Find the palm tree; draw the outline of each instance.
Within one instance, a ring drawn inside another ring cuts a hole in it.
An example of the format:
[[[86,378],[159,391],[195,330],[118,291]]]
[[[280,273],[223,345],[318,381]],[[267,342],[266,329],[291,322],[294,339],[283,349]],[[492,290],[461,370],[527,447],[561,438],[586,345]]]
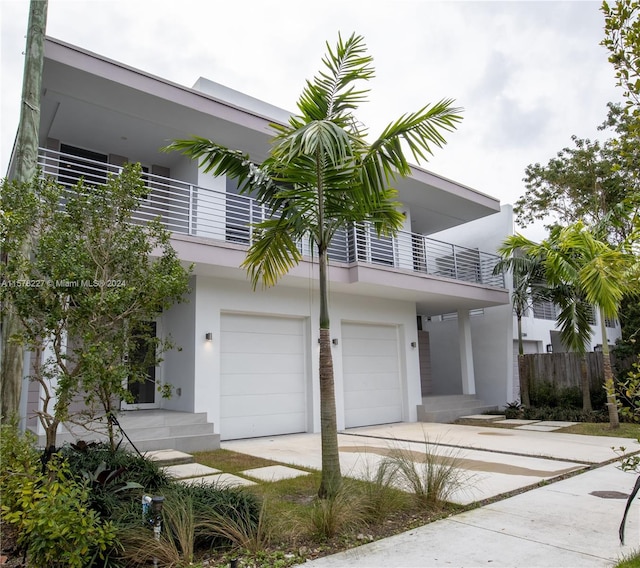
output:
[[[537,244],[520,235],[513,235],[507,238],[502,248],[504,252],[520,250],[526,255],[538,260],[544,268],[546,281],[555,289],[554,300],[562,307],[558,319],[561,329],[561,338],[568,347],[583,351],[591,334],[587,306],[595,306],[599,311],[603,342],[603,368],[611,429],[619,427],[619,422],[609,347],[606,335],[605,318],[616,318],[620,301],[633,284],[633,280],[628,278],[635,262],[633,255],[621,249],[615,249],[605,242],[597,239],[581,221],[567,227],[554,226],[547,239]]]
[[[518,363],[521,403],[525,406],[530,406],[529,389],[526,372],[523,366],[523,357],[524,353],[522,329],[522,318],[528,309],[537,301],[541,299],[547,299],[550,291],[544,282],[544,272],[540,263],[537,259],[525,255],[519,250],[512,251],[508,249],[504,251],[501,247],[498,251],[502,258],[494,268],[494,274],[511,271],[513,279],[513,288],[511,294],[512,305],[517,321],[518,349]]]
[[[387,126],[379,137],[369,145],[366,140],[366,131],[353,114],[368,92],[357,83],[373,78],[372,58],[367,54],[363,38],[354,34],[345,42],[340,35],[335,50],[327,44],[328,54],[322,59],[323,69],[312,80],[308,80],[297,104],[299,114],[291,116],[287,125],[272,124],[275,134],[267,159],[260,165],[254,164],[247,155],[202,138],[174,141],[166,150],[176,150],[200,161],[205,171],[238,179],[241,192],[250,194],[273,212],[273,217],[255,225],[255,236],[242,266],[248,270],[254,287],[261,281],[264,286],[272,286],[302,259],[299,243],[306,239],[317,253],[319,266],[320,313],[319,319],[320,357],[319,367],[322,459],[322,478],[318,494],[322,498],[335,496],[342,482],[339,462],[332,354],[331,349],[328,286],[328,249],[336,232],[364,221],[370,223],[380,235],[392,235],[403,225],[403,218],[396,200],[396,191],[389,186],[395,178],[409,175],[411,171],[403,150],[403,142],[416,160],[425,159],[434,146],[441,147],[445,142],[442,131],[452,131],[461,119],[451,100],[444,100],[401,117]]]

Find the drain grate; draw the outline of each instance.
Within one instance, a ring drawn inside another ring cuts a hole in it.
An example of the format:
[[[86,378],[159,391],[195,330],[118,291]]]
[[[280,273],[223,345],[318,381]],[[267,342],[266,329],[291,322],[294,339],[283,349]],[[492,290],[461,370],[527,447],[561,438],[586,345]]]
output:
[[[604,499],[626,499],[630,496],[628,494],[617,491],[594,491],[589,494]]]

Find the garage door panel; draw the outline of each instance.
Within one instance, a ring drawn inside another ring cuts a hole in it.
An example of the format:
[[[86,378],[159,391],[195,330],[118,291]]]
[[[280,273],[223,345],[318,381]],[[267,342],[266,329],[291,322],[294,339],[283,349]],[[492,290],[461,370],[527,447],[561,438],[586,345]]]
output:
[[[295,373],[299,374],[304,372],[304,363],[299,356],[286,357],[281,354],[230,353],[225,355],[222,359],[221,364],[221,372],[226,375],[259,373],[260,374]]]
[[[262,381],[256,381],[254,375],[250,374],[244,374],[228,375],[229,380],[225,380],[221,386],[221,396],[243,396],[249,391],[254,394],[258,394],[262,395],[267,394],[293,393],[295,392],[304,393],[304,387],[301,383],[299,374],[291,374],[277,373],[272,375],[264,376]],[[250,384],[250,389],[246,386]]]
[[[349,378],[349,382],[348,386],[345,386],[345,393],[358,392],[363,392],[389,389],[390,384],[394,388],[390,390],[396,390],[397,373],[384,373],[372,374],[366,373],[364,374],[352,374]]]
[[[299,413],[296,415],[292,414],[269,417],[271,418],[265,423],[264,417],[239,417],[223,418],[221,421],[221,432],[225,431],[234,433],[234,438],[248,438],[265,436],[264,431],[268,426],[271,435],[278,435],[291,433],[292,424],[298,424],[296,432],[301,432],[306,430],[306,417],[304,413]]]
[[[298,335],[282,335],[269,332],[260,334],[253,332],[239,333],[241,332],[224,332],[221,341],[221,350],[227,353],[245,353],[247,349],[247,343],[252,344],[254,353],[274,354],[292,354],[300,352],[300,334],[298,329]]]
[[[282,394],[233,396],[223,397],[221,417],[225,418],[243,416],[255,416],[267,417],[274,414],[274,408],[280,409],[278,415],[292,415],[299,414],[297,410],[302,406],[304,409],[304,397],[303,393],[280,393]]]
[[[394,405],[393,407],[381,408],[376,408],[376,420],[375,424],[386,424],[398,422],[400,421],[397,415],[397,409]],[[370,425],[371,410],[368,408],[366,409],[352,409],[350,412],[350,420],[352,423],[349,427],[354,427]]]
[[[343,338],[350,338],[370,340],[383,339],[394,339],[396,336],[396,330],[394,326],[378,326],[374,324],[366,324],[348,323],[343,326],[342,332]]]
[[[358,392],[345,393],[345,406],[348,406],[350,410],[370,408],[374,408],[397,407],[401,401],[398,391],[394,389],[388,389],[384,390],[379,390],[374,392],[367,398],[362,397]]]
[[[393,356],[381,357],[382,356],[360,357],[353,357],[347,356],[344,358],[343,367],[345,372],[354,374],[365,373],[369,374],[386,373],[391,373],[397,375],[397,357]]]
[[[258,335],[269,334],[298,335],[302,325],[302,320],[293,318],[262,316],[251,314],[224,314],[221,323],[221,331],[228,332],[240,332],[244,334],[249,334],[254,333]],[[250,327],[247,325],[250,321]]]
[[[343,340],[344,345],[351,355],[356,356],[368,356],[372,353],[376,353],[380,356],[386,356],[393,355],[397,349],[397,342],[395,338],[391,340],[368,340],[365,338],[360,339],[353,339]]]

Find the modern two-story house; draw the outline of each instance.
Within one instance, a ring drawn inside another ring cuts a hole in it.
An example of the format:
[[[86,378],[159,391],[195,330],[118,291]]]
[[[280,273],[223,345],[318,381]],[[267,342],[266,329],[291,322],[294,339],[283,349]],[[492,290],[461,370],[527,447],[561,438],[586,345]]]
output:
[[[253,290],[241,265],[252,236],[252,224],[269,214],[250,197],[239,195],[234,181],[202,173],[197,163],[181,155],[159,152],[173,139],[199,135],[247,153],[258,163],[266,157],[272,132],[270,123],[287,121],[288,112],[203,78],[189,89],[52,38],[46,40],[40,134],[42,172],[68,184],[82,176],[91,183],[101,183],[109,172],[117,173],[124,162],[141,162],[149,192],[137,215],[142,222],[158,215],[172,234],[172,243],[183,263],[194,266],[189,300],[158,316],[155,326],[157,334],[170,334],[181,348],[167,353],[161,366],[150,373],[150,387],[137,393],[137,403],[124,409],[129,414],[151,409],[203,415],[221,440],[319,430],[317,263],[307,249],[303,261],[273,288]],[[406,220],[403,230],[394,238],[379,238],[368,226],[349,227],[335,239],[330,256],[331,320],[338,420],[339,429],[392,422],[438,419],[427,407],[430,400],[441,410],[446,397],[467,395],[469,414],[479,407],[503,405],[513,397],[513,318],[503,275],[493,275],[496,247],[512,229],[510,210],[501,211],[497,199],[415,166],[411,176],[396,183]],[[23,413],[27,415],[39,399],[35,383],[24,388]],[[171,383],[174,395],[169,400],[160,398],[153,384]]]

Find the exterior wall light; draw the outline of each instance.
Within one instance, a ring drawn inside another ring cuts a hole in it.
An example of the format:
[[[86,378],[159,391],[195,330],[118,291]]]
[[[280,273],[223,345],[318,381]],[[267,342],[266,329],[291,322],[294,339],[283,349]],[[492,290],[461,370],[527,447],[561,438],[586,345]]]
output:
[[[212,332],[207,332],[205,335],[206,342],[207,341],[212,341],[213,337],[213,336]]]
[[[335,339],[332,339],[332,344],[334,345],[338,345],[339,342],[337,338],[333,338]]]
[[[412,348],[416,348],[417,346],[417,342],[413,341],[415,342],[411,342],[411,344],[410,344]]]

